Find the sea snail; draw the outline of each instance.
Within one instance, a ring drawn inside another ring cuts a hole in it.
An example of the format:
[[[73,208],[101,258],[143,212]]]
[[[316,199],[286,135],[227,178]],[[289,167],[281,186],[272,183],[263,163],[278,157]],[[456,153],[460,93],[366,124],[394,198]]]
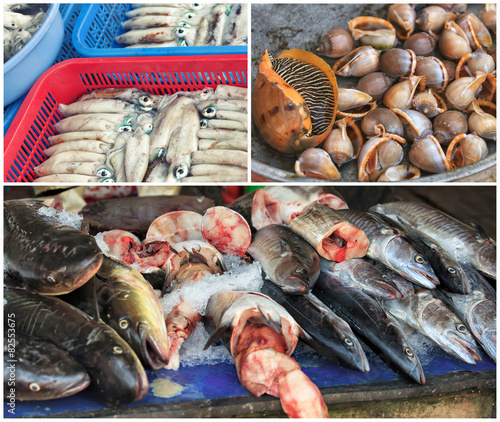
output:
[[[252,94],[252,115],[256,126],[263,139],[274,149],[285,154],[295,154],[318,145],[323,141],[331,130],[334,123],[337,110],[338,89],[335,75],[329,65],[315,54],[299,49],[285,50],[277,57],[273,59],[266,50],[259,64],[259,69]]]

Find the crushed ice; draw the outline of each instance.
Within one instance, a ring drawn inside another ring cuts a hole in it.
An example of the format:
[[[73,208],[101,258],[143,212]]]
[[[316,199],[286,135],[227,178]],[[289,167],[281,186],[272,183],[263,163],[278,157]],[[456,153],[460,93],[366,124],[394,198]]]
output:
[[[83,216],[76,213],[65,211],[66,210],[58,211],[52,207],[43,206],[37,210],[38,214],[42,216],[46,217],[56,222],[57,224],[62,225],[70,226],[79,230],[81,230],[82,224]]]

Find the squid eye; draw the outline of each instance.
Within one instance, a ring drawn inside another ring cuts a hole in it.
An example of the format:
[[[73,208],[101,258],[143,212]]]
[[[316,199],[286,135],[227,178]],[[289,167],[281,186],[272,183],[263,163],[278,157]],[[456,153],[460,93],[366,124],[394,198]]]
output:
[[[187,176],[188,174],[188,169],[186,168],[187,167],[183,165],[178,167],[177,168],[175,171],[175,176],[177,179],[181,179]]]
[[[39,385],[40,384],[34,383],[30,383],[29,385],[29,389],[34,392],[38,392],[42,389],[41,388]]]
[[[122,348],[118,346],[114,346],[113,348],[113,352],[116,354],[121,354],[123,353],[123,349]]]
[[[351,346],[353,345],[353,341],[349,338],[346,338],[344,341],[347,346]]]
[[[182,27],[176,27],[174,31],[175,36],[179,38],[183,38],[185,36],[186,32],[186,28]]]
[[[201,119],[200,122],[200,128],[207,128],[208,126],[208,120],[206,119]]]
[[[203,7],[204,6],[200,3],[193,3],[189,6],[193,9],[199,9]]]
[[[107,178],[112,177],[113,173],[109,168],[105,167],[101,167],[97,170],[96,175],[103,178]]]
[[[412,357],[414,356],[413,352],[410,348],[406,347],[405,349],[404,347],[404,352],[407,356]]]
[[[131,116],[127,117],[124,121],[124,125],[132,126],[133,122],[133,118]]]
[[[105,177],[100,179],[99,178],[98,183],[114,183],[115,181],[116,180],[112,177]]]
[[[132,131],[132,127],[128,125],[121,125],[118,127],[118,131],[121,132],[130,132]]]
[[[155,156],[156,159],[160,159],[166,157],[167,153],[167,149],[163,148],[159,149],[158,149]]]
[[[142,95],[139,99],[140,104],[144,106],[148,106],[153,105],[154,102],[153,101],[152,97],[151,97],[148,95]]]
[[[183,17],[186,19],[192,19],[197,15],[193,12],[189,11],[189,12],[184,13]]]
[[[214,105],[209,105],[211,106],[207,106],[202,112],[202,115],[208,118],[212,118],[215,117],[216,113],[216,106]]]
[[[129,327],[129,321],[126,319],[121,319],[119,322],[119,324],[120,328],[125,329]]]
[[[468,331],[465,325],[460,323],[456,325],[456,327],[459,332],[463,334],[466,334]]]
[[[450,267],[447,269],[450,274],[456,274],[457,271],[454,269],[456,268]]]
[[[150,134],[152,132],[153,128],[153,124],[152,123],[148,123],[150,124],[147,124],[143,127],[144,131],[146,134]]]
[[[425,262],[424,258],[420,255],[418,255],[415,257],[415,261],[420,264],[423,264]]]
[[[190,28],[192,25],[186,21],[182,20],[184,21],[179,21],[178,25],[179,27]]]
[[[179,46],[183,47],[187,47],[189,46],[186,40],[184,39],[180,39],[179,42]]]

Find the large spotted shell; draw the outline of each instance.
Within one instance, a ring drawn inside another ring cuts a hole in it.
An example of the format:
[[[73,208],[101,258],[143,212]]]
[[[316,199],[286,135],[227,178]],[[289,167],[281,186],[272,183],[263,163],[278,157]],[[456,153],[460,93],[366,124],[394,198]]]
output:
[[[338,90],[335,76],[329,65],[320,58],[312,53],[299,49],[285,50],[273,60],[266,50],[261,60],[252,95],[252,115],[256,126],[263,139],[273,148],[285,154],[294,154],[318,145],[325,139],[334,124],[337,107]]]

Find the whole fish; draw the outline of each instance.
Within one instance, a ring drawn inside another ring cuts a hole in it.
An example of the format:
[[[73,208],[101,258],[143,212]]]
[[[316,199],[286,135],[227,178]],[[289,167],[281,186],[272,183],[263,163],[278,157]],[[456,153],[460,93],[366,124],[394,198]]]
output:
[[[341,281],[322,271],[313,290],[313,294],[346,321],[358,335],[362,337],[374,351],[382,353],[389,365],[397,371],[405,374],[420,384],[425,384],[425,378],[421,364],[415,351],[406,338],[403,330],[395,319],[387,316],[377,301],[359,289],[343,286]],[[386,302],[398,302],[390,300]]]
[[[96,276],[102,283],[97,289],[97,297],[100,304],[103,308],[102,319],[124,338],[144,363],[155,370],[162,368],[169,361],[169,342],[165,325],[163,321],[163,312],[157,295],[151,286],[136,269],[125,263],[105,256],[103,262]]]
[[[111,328],[106,324],[93,318],[71,305],[56,297],[45,296],[15,288],[4,288],[4,312],[15,315],[16,331],[50,342],[66,351],[69,355],[83,366],[90,377],[89,389],[101,400],[109,406],[115,406],[141,399],[148,392],[148,380],[144,369],[135,353],[125,341]]]
[[[269,279],[280,287],[286,292],[292,294],[302,294],[311,290],[318,277],[320,269],[320,257],[311,245],[292,231],[289,227],[282,225],[269,225],[257,231],[247,252],[256,260],[260,263],[264,271]]]
[[[145,237],[149,227],[155,219],[169,212],[182,210],[193,211],[200,213],[214,205],[214,201],[206,197],[199,195],[177,195],[175,196],[154,196],[117,198],[99,201],[87,204],[81,211],[81,215],[84,217],[82,225],[88,233],[95,234],[102,231],[117,229],[121,229],[130,231],[141,238]]]
[[[364,231],[370,241],[370,245],[367,252],[367,256],[372,259],[379,261],[401,275],[409,279],[416,284],[431,289],[436,287],[440,283],[431,266],[424,258],[421,252],[417,250],[401,230],[399,230],[390,224],[376,213],[356,210],[339,210],[339,212]]]
[[[43,294],[63,294],[71,291],[87,282],[98,270],[102,262],[103,257],[102,253],[93,237],[72,227],[58,224],[48,217],[40,215],[37,211],[44,205],[38,201],[10,200],[4,202],[4,260],[7,270],[31,290]]]
[[[402,223],[418,229],[433,239],[452,254],[460,262],[468,263],[486,275],[496,279],[496,243],[486,235],[480,226],[476,224],[468,225],[449,215],[433,207],[423,203],[402,201],[382,204],[378,207],[378,211],[386,215],[391,215]]]
[[[472,287],[477,277],[475,277],[476,272],[469,269],[473,269],[471,265],[464,263],[460,264],[450,252],[433,239],[420,230],[401,224],[399,220],[391,218],[395,216],[388,215],[383,218],[390,218],[391,224],[408,233],[408,235],[417,246],[431,266],[442,283],[449,289],[457,293],[467,294],[472,291]],[[379,204],[369,210],[377,212]],[[384,215],[383,212],[379,215]]]
[[[316,203],[311,205],[305,213],[294,218],[290,223],[290,228],[310,243],[322,257],[332,261],[340,262],[354,258],[360,258],[365,256],[369,245],[369,241],[365,233],[360,229],[352,224],[338,212],[325,205]]]
[[[260,291],[265,294],[285,308],[310,337],[303,340],[325,357],[343,366],[362,372],[368,372],[370,368],[368,361],[360,343],[347,323],[310,292],[303,295],[290,295],[286,293],[272,282],[265,281]]]
[[[372,264],[366,260],[357,258],[343,261],[344,262],[336,263],[323,259],[321,261],[321,271],[328,273],[335,278],[342,281],[343,285],[355,288],[362,290],[374,298],[387,300],[398,299],[404,297],[392,280],[386,276]]]
[[[421,289],[413,294],[406,294],[404,298],[396,301],[381,301],[382,308],[399,321],[411,327],[432,340],[448,353],[460,360],[470,364],[474,364],[481,359],[479,355],[479,351],[472,335],[462,321],[440,300],[433,296],[432,292],[427,289]]]
[[[89,376],[83,367],[71,357],[68,353],[49,342],[45,341],[17,332],[14,337],[8,338],[8,326],[4,331],[4,397],[8,397],[9,392],[14,389],[16,400],[46,400],[71,396],[83,390],[89,386],[90,382]]]
[[[206,315],[216,329],[207,341],[206,348],[219,336],[229,331],[230,335],[229,345],[240,381],[247,390],[258,397],[265,393],[279,397],[284,411],[291,417],[316,418],[329,416],[320,390],[301,370],[300,366],[290,356],[293,352],[298,341],[298,336],[308,336],[288,312],[280,305],[261,293],[242,291],[225,291],[215,292],[208,301]]]
[[[479,284],[482,282],[478,282],[472,292],[466,295],[449,292],[442,289],[436,290],[433,294],[449,306],[455,313],[467,326],[469,330],[490,357],[496,362],[496,302],[488,297],[488,295]]]

